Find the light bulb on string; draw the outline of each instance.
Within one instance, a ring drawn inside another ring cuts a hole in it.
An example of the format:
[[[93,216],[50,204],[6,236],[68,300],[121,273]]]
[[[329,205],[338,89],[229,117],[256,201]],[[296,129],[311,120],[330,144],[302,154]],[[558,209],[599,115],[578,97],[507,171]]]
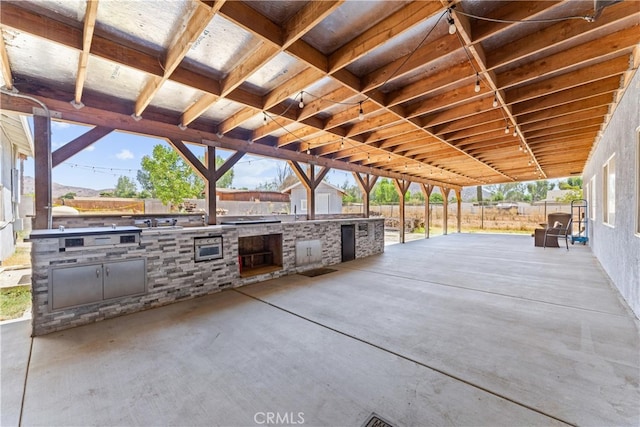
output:
[[[344,138],[342,138],[341,141],[340,148],[343,149],[344,147]]]
[[[307,147],[306,154],[310,154],[310,144],[308,144]]]
[[[359,113],[358,117],[360,121],[364,120],[364,114],[362,106],[362,101],[360,101],[359,104]]]
[[[523,148],[520,144],[519,147],[519,151],[523,151]]]
[[[388,161],[391,161],[391,156],[389,153],[388,157]]]
[[[508,124],[505,128],[505,134],[509,134],[510,130]]]
[[[266,124],[267,122],[267,117],[266,113],[263,112],[263,123]]]
[[[300,100],[298,105],[300,109],[304,108],[303,93],[304,92],[300,92]]]
[[[449,24],[448,31],[450,35],[451,35],[455,34],[457,30],[455,24],[455,22],[452,16],[450,14],[449,17],[447,20],[448,24]]]
[[[495,109],[498,105],[498,103],[497,96],[494,96],[493,104],[492,104]]]
[[[370,155],[371,154],[367,153],[367,161],[370,161]]]
[[[518,136],[517,127],[514,127],[514,129],[513,136],[516,137]]]
[[[481,89],[480,82],[479,74],[477,72],[476,74],[476,83],[474,89],[474,90],[476,93],[480,92]]]

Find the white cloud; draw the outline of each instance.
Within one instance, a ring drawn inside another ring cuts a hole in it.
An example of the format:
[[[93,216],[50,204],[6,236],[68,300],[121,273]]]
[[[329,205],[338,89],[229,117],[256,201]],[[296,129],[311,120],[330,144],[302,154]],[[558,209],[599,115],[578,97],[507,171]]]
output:
[[[95,150],[95,146],[91,145],[87,147],[83,150],[86,151],[91,152]]]
[[[52,148],[55,149],[60,147],[65,144],[63,144],[59,142],[52,142],[51,145]]]
[[[51,126],[53,130],[60,129],[65,129],[71,127],[71,124],[63,122],[60,122],[52,121]]]
[[[127,149],[122,149],[117,155],[116,153],[116,157],[121,160],[133,159],[134,158],[134,154],[130,151]]]

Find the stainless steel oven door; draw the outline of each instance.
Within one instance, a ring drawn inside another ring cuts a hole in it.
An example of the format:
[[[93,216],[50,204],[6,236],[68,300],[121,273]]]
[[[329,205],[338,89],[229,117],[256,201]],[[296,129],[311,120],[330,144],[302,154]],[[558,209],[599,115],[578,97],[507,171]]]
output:
[[[195,261],[198,262],[219,259],[223,259],[223,251],[222,236],[216,236],[212,237],[194,238],[194,245]]]

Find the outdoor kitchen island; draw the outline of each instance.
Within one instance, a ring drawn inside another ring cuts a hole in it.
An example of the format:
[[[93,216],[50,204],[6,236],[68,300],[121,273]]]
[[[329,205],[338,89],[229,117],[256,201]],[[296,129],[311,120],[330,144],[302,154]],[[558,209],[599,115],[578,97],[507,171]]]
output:
[[[269,221],[253,223],[240,221],[229,225],[139,228],[125,225],[82,228],[63,228],[33,231],[30,237],[32,244],[32,334],[36,336],[160,306],[282,276],[306,271],[384,252],[384,218],[346,218],[340,219],[283,222]]]

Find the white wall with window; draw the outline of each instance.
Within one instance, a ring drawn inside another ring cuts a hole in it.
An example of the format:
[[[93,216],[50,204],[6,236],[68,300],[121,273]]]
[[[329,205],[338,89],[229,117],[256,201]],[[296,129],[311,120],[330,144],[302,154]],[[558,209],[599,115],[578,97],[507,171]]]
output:
[[[615,178],[615,153],[606,162],[603,167],[603,222],[611,226],[615,225],[615,189],[616,185]]]
[[[583,173],[584,182],[589,182],[590,216],[589,243],[594,254],[622,296],[637,316],[640,318],[640,151],[640,80],[640,73],[636,72],[633,79],[590,155]]]
[[[636,232],[639,238],[640,236],[640,126],[636,130],[636,192]]]
[[[596,185],[596,176],[593,176],[589,182],[588,191],[588,201],[590,212],[589,218],[593,221],[595,221],[596,217],[597,202]]]

